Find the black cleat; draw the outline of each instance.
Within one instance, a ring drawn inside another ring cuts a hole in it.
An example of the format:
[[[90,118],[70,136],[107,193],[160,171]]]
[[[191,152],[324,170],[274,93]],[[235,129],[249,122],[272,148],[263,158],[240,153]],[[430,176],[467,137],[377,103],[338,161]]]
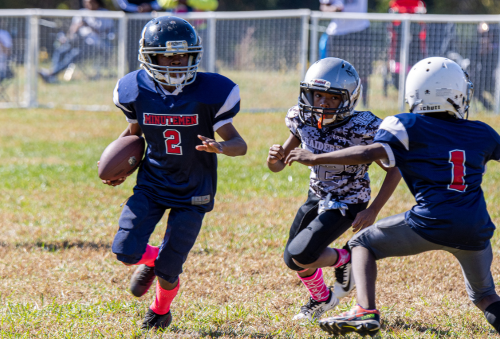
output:
[[[144,318],[141,328],[141,330],[148,331],[152,329],[156,330],[160,329],[165,329],[171,324],[172,318],[170,310],[167,314],[163,315],[159,315],[155,313],[155,312],[148,308],[148,310]]]
[[[355,284],[352,273],[352,269],[351,260],[349,262],[335,269],[336,281],[334,285],[334,292],[336,296],[340,299],[345,297],[355,288]],[[346,244],[343,248],[351,253],[348,245]]]
[[[130,290],[133,295],[137,297],[140,297],[147,293],[151,286],[156,276],[155,273],[155,268],[142,264],[137,268],[132,276],[130,283]]]
[[[336,316],[327,318],[320,320],[319,325],[322,330],[334,335],[345,335],[354,332],[359,334],[362,336],[370,335],[372,337],[380,331],[380,315],[378,310],[367,310],[358,305],[357,305],[349,311]]]

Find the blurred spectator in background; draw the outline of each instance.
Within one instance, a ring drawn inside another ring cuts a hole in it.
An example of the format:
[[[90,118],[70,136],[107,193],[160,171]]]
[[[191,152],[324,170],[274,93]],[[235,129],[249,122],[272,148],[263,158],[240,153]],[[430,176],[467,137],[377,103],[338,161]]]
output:
[[[129,13],[145,13],[154,11],[158,11],[163,10],[159,4],[156,0],[112,0],[117,8]]]
[[[56,48],[52,57],[52,65],[51,70],[40,70],[39,74],[46,83],[53,83],[57,81],[56,76],[70,65],[81,59],[85,55],[93,58],[99,53],[103,52],[110,47],[108,40],[110,33],[112,36],[113,24],[113,19],[90,17],[74,17],[67,34],[61,34],[56,42],[59,46]],[[105,11],[103,0],[83,0],[84,7],[80,10]]]
[[[363,105],[367,108],[368,79],[372,70],[372,64],[374,51],[371,46],[372,42],[368,30],[370,23],[368,20],[355,20],[333,19],[327,28],[326,32],[321,36],[319,44],[320,59],[330,56],[346,60],[354,66],[359,74],[363,88],[362,97]],[[368,8],[368,0],[320,0],[320,10],[326,12],[351,12],[366,13]]]
[[[13,77],[13,73],[10,67],[10,63],[9,63],[13,45],[12,38],[9,32],[0,28],[0,81],[9,78]]]
[[[159,5],[164,9],[168,11],[170,10],[174,13],[180,13],[196,11],[215,11],[218,6],[218,0],[158,0]]]
[[[128,73],[137,70],[139,66],[138,58],[139,42],[144,24],[142,21],[136,20],[128,22],[127,29],[126,55],[128,66]],[[115,7],[129,13],[145,13],[162,10],[162,8],[156,0],[113,0]]]
[[[499,49],[500,29],[498,24],[482,22],[477,25],[477,37],[472,55],[471,54],[470,72],[471,79],[474,84],[474,95],[483,105],[488,110],[493,110],[494,101],[496,78],[497,72],[500,72],[498,61],[499,59]]]

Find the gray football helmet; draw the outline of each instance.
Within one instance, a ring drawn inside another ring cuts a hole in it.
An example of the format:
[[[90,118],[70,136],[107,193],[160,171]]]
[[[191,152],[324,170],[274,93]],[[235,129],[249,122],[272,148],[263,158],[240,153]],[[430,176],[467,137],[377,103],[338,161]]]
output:
[[[350,119],[358,102],[362,88],[361,82],[358,74],[354,67],[348,62],[340,58],[329,57],[315,62],[308,70],[305,76],[304,81],[300,83],[300,95],[298,100],[299,112],[299,117],[304,124],[322,129],[325,127],[336,127],[345,123]],[[339,95],[342,99],[339,107],[335,108],[314,107],[314,91],[319,91]],[[324,116],[334,116],[329,119]]]

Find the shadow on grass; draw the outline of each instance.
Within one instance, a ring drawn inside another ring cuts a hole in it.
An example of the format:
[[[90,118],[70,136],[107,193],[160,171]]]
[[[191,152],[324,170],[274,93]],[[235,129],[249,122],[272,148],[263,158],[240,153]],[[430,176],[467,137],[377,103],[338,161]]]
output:
[[[284,338],[288,337],[293,338],[293,335],[288,336],[281,334],[275,334],[255,333],[250,333],[242,329],[234,329],[230,328],[224,329],[202,329],[198,331],[188,332],[176,326],[171,326],[169,332],[174,334],[186,336],[186,338],[226,338],[240,338],[244,337],[246,338],[261,339]]]
[[[418,332],[431,334],[435,335],[439,338],[440,337],[448,337],[452,336],[455,337],[456,333],[448,330],[438,329],[434,328],[431,326],[417,322],[412,321],[407,319],[398,318],[385,323],[382,326],[382,330],[388,332],[392,330],[413,330]]]
[[[107,242],[106,243],[96,242],[74,241],[62,241],[60,242],[48,242],[24,243],[20,243],[13,245],[2,243],[1,242],[0,247],[12,247],[26,249],[41,249],[49,252],[53,252],[75,248],[82,249],[88,249],[97,251],[100,250],[111,250],[111,244]]]

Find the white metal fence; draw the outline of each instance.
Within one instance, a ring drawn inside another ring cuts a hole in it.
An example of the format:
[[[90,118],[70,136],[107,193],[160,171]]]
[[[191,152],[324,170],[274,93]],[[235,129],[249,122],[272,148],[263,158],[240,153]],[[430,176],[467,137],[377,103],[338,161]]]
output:
[[[242,108],[249,111],[283,110],[295,103],[298,93],[298,83],[305,73],[309,63],[325,56],[343,57],[353,63],[365,82],[364,105],[372,109],[398,109],[404,112],[404,82],[409,67],[421,58],[432,56],[447,56],[458,62],[468,71],[475,86],[474,109],[500,112],[500,16],[455,16],[342,13],[327,13],[304,10],[190,13],[183,16],[195,26],[203,39],[205,51],[202,63],[202,70],[223,73],[239,84],[242,90]],[[0,106],[5,107],[58,107],[102,110],[112,107],[112,90],[118,78],[138,67],[137,57],[138,41],[142,28],[148,20],[163,13],[127,15],[123,12],[38,10],[0,10],[0,44],[7,33],[13,42],[10,51],[4,52],[0,48]],[[343,35],[327,35],[330,22],[346,26],[359,24],[363,19],[368,27],[360,32]],[[79,20],[90,20],[100,28],[92,33],[78,30],[72,38],[68,35],[71,25]]]

